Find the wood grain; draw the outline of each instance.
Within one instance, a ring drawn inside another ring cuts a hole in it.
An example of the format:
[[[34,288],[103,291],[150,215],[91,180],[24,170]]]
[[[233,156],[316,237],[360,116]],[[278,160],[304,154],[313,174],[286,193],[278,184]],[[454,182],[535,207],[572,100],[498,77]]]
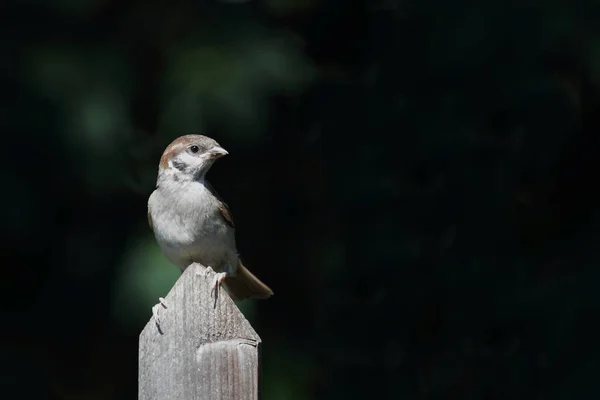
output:
[[[215,273],[199,264],[192,264],[184,272],[165,299],[166,308],[158,307],[160,329],[153,318],[147,323],[139,337],[139,400],[181,399],[222,400],[233,400],[258,399],[259,346],[261,339],[225,291],[221,288],[217,300],[211,293]]]

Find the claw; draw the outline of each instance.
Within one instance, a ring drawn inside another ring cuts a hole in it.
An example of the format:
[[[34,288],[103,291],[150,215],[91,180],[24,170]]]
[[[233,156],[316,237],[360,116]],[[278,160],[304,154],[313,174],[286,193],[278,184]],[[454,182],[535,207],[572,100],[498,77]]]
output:
[[[164,298],[160,297],[159,298],[159,303],[158,303],[152,307],[152,314],[156,324],[159,330],[162,334],[161,325],[161,323],[159,315],[159,311],[161,310],[160,306],[162,306],[166,310],[167,306]]]
[[[216,273],[213,286],[211,290],[211,298],[214,292],[215,300],[218,296],[218,293],[221,286],[223,282],[226,278],[228,274],[226,272]]]

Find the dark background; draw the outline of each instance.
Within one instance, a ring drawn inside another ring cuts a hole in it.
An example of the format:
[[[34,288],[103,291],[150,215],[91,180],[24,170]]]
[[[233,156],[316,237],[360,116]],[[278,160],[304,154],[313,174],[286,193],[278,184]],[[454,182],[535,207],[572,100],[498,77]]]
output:
[[[8,1],[1,6],[3,165],[0,174],[3,247],[0,326],[3,398],[72,399],[131,399],[137,396],[137,339],[158,297],[166,294],[179,274],[159,252],[146,221],[146,200],[153,189],[158,160],[164,147],[177,136],[193,132],[211,135],[231,153],[212,168],[209,177],[236,217],[238,247],[247,266],[275,290],[274,298],[240,305],[263,339],[262,379],[263,399],[600,399],[599,295],[600,115],[600,1],[398,1],[268,0],[243,2],[140,0],[63,0],[50,2]]]

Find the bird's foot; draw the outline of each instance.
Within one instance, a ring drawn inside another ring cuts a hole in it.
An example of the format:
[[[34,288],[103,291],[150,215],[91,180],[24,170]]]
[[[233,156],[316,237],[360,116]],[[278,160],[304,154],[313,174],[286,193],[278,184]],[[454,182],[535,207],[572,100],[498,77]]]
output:
[[[215,301],[218,297],[218,294],[221,286],[224,281],[228,275],[225,271],[220,273],[216,273],[212,289],[211,290],[211,296],[212,296],[214,292]]]
[[[167,307],[166,303],[164,299],[165,298],[159,297],[159,303],[158,303],[152,307],[152,314],[156,324],[160,332],[162,333],[161,327],[161,323],[159,315],[159,311],[160,311],[162,306],[162,308],[166,309]]]

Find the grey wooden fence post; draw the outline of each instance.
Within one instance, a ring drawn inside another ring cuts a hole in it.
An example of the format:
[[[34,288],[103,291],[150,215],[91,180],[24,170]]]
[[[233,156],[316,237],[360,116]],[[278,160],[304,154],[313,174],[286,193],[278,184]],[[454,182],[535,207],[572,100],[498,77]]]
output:
[[[217,301],[211,293],[215,273],[197,263],[188,267],[165,298],[166,308],[158,306],[159,328],[153,316],[141,333],[139,339],[139,400],[218,400],[258,400],[259,346],[261,339],[225,291],[221,288]]]

